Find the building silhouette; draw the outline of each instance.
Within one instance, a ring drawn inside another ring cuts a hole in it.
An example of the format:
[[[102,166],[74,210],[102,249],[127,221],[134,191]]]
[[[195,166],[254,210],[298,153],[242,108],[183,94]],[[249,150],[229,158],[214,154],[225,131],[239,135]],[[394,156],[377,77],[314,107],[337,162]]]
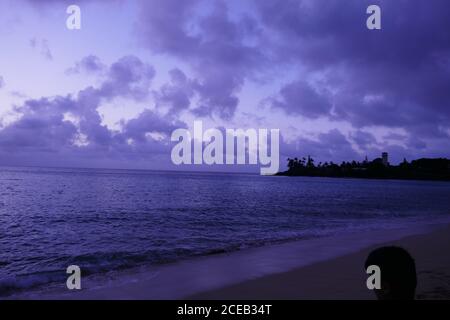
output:
[[[388,166],[389,164],[388,158],[388,154],[387,152],[383,152],[382,155],[382,162],[384,166]]]

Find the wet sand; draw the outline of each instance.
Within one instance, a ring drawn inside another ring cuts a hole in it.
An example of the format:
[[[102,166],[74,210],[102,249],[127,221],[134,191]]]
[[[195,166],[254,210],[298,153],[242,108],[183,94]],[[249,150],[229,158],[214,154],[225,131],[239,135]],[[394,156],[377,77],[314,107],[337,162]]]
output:
[[[379,243],[352,254],[345,255],[331,260],[317,263],[286,272],[267,276],[219,289],[191,296],[190,299],[375,299],[374,294],[365,287],[366,277],[363,271],[364,261],[371,250],[382,245]],[[400,246],[408,250],[415,260],[418,276],[417,299],[450,299],[450,225],[430,233],[410,236],[398,240],[386,242],[383,245],[395,245]]]

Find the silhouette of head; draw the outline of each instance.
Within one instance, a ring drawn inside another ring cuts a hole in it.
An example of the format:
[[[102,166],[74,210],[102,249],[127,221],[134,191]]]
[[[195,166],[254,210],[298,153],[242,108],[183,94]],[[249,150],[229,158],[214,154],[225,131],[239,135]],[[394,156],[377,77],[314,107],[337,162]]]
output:
[[[381,272],[381,289],[376,289],[375,292],[379,300],[411,300],[415,298],[415,292],[417,284],[416,268],[414,260],[406,250],[403,248],[392,246],[378,248],[371,252],[366,260],[365,265],[366,270],[370,265],[375,265],[379,267]]]

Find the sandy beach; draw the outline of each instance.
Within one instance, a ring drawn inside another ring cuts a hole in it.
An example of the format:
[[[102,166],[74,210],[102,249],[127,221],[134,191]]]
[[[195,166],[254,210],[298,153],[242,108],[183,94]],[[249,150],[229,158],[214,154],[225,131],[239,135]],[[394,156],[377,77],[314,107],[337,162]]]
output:
[[[192,259],[162,266],[141,268],[97,276],[89,276],[82,280],[82,291],[69,291],[63,284],[15,295],[10,299],[271,299],[374,299],[374,294],[365,287],[366,277],[363,265],[368,254],[372,249],[385,245],[397,245],[406,248],[416,260],[418,279],[417,299],[450,299],[450,225],[442,224],[400,229],[373,231],[369,233],[358,233],[287,243]]]
[[[365,287],[366,276],[363,272],[363,264],[370,251],[381,244],[377,244],[363,249],[355,253],[346,255],[327,261],[321,262],[279,274],[271,275],[224,288],[191,296],[190,299],[374,299],[374,294]],[[430,233],[410,236],[398,240],[387,242],[382,245],[396,245],[407,249],[415,259],[418,276],[417,299],[450,299],[450,226],[446,226]]]

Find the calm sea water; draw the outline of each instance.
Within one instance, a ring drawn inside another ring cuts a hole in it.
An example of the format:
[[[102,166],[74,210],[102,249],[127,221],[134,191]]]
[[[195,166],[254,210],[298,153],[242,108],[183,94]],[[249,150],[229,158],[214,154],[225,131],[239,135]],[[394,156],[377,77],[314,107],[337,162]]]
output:
[[[198,256],[297,239],[307,239],[346,232],[390,228],[442,219],[450,216],[450,183],[441,182],[395,181],[286,177],[267,177],[243,174],[183,173],[121,170],[16,168],[0,168],[0,295],[10,294],[18,290],[65,279],[65,269],[72,264],[80,265],[84,275],[137,266],[143,264],[159,264]]]

